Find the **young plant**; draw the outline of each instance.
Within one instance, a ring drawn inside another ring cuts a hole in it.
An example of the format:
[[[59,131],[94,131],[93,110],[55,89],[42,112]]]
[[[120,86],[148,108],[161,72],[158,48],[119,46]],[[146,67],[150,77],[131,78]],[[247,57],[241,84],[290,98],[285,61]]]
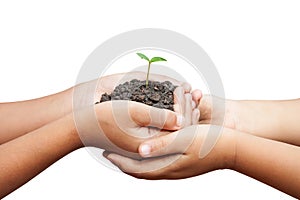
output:
[[[149,78],[150,67],[151,63],[156,62],[163,61],[167,61],[167,60],[161,57],[154,57],[150,59],[148,57],[141,53],[137,53],[138,56],[142,59],[144,59],[148,61],[148,67],[146,81],[146,87],[148,86],[148,82]]]

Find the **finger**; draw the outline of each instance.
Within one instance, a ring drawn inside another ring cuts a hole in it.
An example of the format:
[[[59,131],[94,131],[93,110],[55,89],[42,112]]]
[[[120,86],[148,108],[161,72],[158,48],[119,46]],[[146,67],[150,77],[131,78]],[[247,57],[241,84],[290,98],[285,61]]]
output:
[[[188,126],[192,124],[192,109],[193,111],[192,106],[192,97],[190,93],[187,93],[183,96],[185,96],[185,111],[184,115],[185,119],[185,126]]]
[[[135,102],[131,102],[129,108],[130,106],[130,116],[133,121],[139,126],[152,126],[160,129],[171,130],[176,130],[180,129],[183,125],[184,120],[182,116],[172,111],[166,109],[162,109],[145,105],[140,103]]]
[[[200,99],[201,99],[203,95],[201,90],[197,89],[193,91],[192,94],[192,98],[194,102],[198,105],[200,101]]]
[[[183,87],[177,87],[174,92],[174,111],[179,114],[182,115],[185,113],[185,100],[184,91]]]
[[[116,166],[121,170],[125,172],[130,171],[136,171],[138,169],[138,165],[139,161],[137,160],[132,159],[118,154],[112,153],[111,154],[110,152],[106,154],[105,158],[109,160],[110,162]]]
[[[103,151],[103,154],[102,152],[103,157],[107,158],[107,156],[112,152],[107,151]]]
[[[197,134],[197,126],[190,126],[175,132],[166,135],[155,137],[157,138],[150,139],[142,143],[139,147],[139,154],[143,157],[151,157],[167,155],[171,154],[184,153],[189,147],[193,142]]]
[[[195,109],[196,108],[196,104],[194,100],[192,100],[192,109]]]
[[[179,154],[166,156],[164,157],[157,158],[153,158],[142,160],[136,160],[123,156],[113,153],[109,153],[106,158],[110,161],[110,162],[116,166],[122,171],[130,175],[134,176],[138,178],[153,179],[158,179],[163,177],[165,173],[162,173],[167,171],[171,168],[173,168],[172,164],[178,160],[182,155]]]
[[[183,87],[185,93],[190,93],[191,89],[191,85],[188,83],[184,82],[184,84],[183,82],[181,86]]]
[[[198,124],[200,117],[200,113],[199,109],[194,109],[192,113],[192,124],[194,125]]]

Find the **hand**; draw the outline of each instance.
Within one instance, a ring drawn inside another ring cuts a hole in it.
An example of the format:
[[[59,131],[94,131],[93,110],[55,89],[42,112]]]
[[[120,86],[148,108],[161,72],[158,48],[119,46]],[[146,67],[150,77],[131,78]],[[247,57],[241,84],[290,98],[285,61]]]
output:
[[[117,74],[102,77],[97,80],[92,81],[78,85],[73,88],[74,92],[73,99],[73,106],[75,114],[76,125],[84,144],[117,151],[117,149],[112,147],[111,144],[121,145],[118,152],[126,146],[125,151],[129,150],[135,152],[137,151],[137,145],[141,138],[138,139],[131,136],[131,138],[122,138],[120,132],[124,132],[127,137],[129,132],[133,132],[136,137],[141,137],[145,138],[146,133],[150,131],[149,127],[140,127],[142,126],[147,126],[152,125],[141,123],[140,120],[144,120],[145,123],[144,115],[149,115],[154,113],[158,116],[167,116],[166,111],[150,108],[145,105],[141,106],[137,103],[131,101],[129,104],[125,101],[121,103],[104,102],[95,106],[97,119],[95,120],[94,108],[89,105],[92,105],[98,101],[103,93],[111,93],[118,84],[134,79],[145,79],[147,73],[139,72],[129,72],[131,73]],[[189,93],[191,89],[189,84],[180,82],[176,80],[166,76],[151,74],[151,79],[158,81],[165,81],[167,80],[178,86],[174,92],[175,100],[174,111],[181,116],[184,111],[186,104],[184,93]],[[168,128],[163,126],[163,124],[166,119],[162,119],[161,123],[155,125],[159,128]],[[128,122],[128,118],[134,119],[134,116],[142,116],[132,123]],[[190,111],[191,115],[195,116],[199,115],[199,111],[194,112]],[[176,121],[182,121],[184,118],[176,116]],[[119,109],[127,112],[116,115]],[[131,105],[128,108],[134,112],[129,112],[125,109],[127,105]],[[156,133],[164,134],[167,130],[160,131],[156,131]],[[182,128],[191,119],[189,119],[183,122]],[[136,131],[131,130],[126,130],[126,125],[129,128],[135,128]],[[151,134],[147,137],[153,136],[155,131],[151,129]],[[107,135],[114,135],[116,138],[107,137]],[[114,109],[113,105],[117,105],[118,109]],[[116,116],[119,124],[115,124]],[[135,139],[134,142],[130,143],[130,139]],[[102,131],[98,127],[98,122],[100,124]],[[170,130],[177,130],[179,127],[175,128]],[[119,143],[118,141],[125,143],[126,145]],[[189,112],[185,112],[187,117]],[[107,138],[113,141],[107,141]],[[136,109],[138,106],[141,110]],[[195,103],[191,103],[195,107]],[[192,102],[191,97],[189,102]],[[120,124],[123,126],[120,129]]]
[[[248,133],[253,135],[278,141],[294,145],[300,146],[300,140],[299,133],[300,129],[299,122],[300,118],[299,115],[300,101],[299,99],[291,100],[228,100],[209,95],[202,95],[201,91],[197,90],[192,92],[193,99],[196,103],[201,115],[199,123],[202,124],[209,124],[218,125],[233,129],[237,131]]]
[[[196,102],[197,106],[200,111],[201,115],[199,120],[199,124],[208,124],[221,125],[228,128],[235,129],[237,128],[236,103],[232,100],[228,100],[217,97],[210,95],[202,95],[201,91],[199,90],[194,90],[192,93],[193,101]]]
[[[235,155],[235,135],[232,130],[216,126],[204,125],[200,125],[196,126],[190,126],[178,131],[146,141],[139,148],[141,155],[148,159],[140,160],[136,160],[113,153],[104,152],[104,156],[124,172],[134,177],[146,179],[177,179],[186,178],[206,173],[213,170],[229,168],[233,168]],[[207,134],[217,134],[218,131],[222,131],[221,136],[211,151],[207,156],[202,158],[200,154],[200,151],[204,141],[209,135]],[[150,149],[146,154],[142,150],[144,149]]]
[[[177,130],[187,125],[191,125],[192,120],[196,123],[199,117],[199,113],[198,109],[194,109],[191,94],[184,94],[184,89],[181,87],[177,87],[174,92],[175,99],[174,100],[175,103],[174,108],[175,112],[168,110],[152,107],[139,103],[131,101],[111,101],[98,104],[94,106],[94,109],[84,109],[74,113],[76,125],[79,134],[85,146],[94,146],[121,154],[133,157],[140,157],[136,155],[140,143],[148,138],[169,133],[165,130]]]

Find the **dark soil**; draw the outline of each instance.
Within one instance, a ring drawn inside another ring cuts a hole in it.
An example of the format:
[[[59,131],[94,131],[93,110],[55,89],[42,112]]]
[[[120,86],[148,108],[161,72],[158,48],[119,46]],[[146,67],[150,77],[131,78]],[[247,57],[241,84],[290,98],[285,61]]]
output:
[[[159,108],[168,109],[173,111],[174,99],[173,93],[176,87],[171,82],[167,81],[162,82],[154,81],[149,81],[147,88],[146,85],[146,81],[142,81],[135,79],[124,83],[117,86],[111,94],[106,93],[102,95],[99,103],[107,101],[116,100],[129,100],[143,103],[147,105],[152,106]]]

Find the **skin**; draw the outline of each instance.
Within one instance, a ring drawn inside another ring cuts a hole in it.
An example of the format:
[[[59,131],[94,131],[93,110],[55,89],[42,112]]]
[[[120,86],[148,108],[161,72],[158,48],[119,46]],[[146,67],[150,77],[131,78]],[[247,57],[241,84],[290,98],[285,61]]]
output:
[[[117,74],[86,83],[81,84],[63,92],[43,98],[22,102],[1,104],[1,109],[8,117],[2,117],[0,155],[0,198],[4,197],[8,194],[24,184],[42,171],[61,158],[71,152],[86,146],[91,146],[106,149],[120,154],[137,158],[141,158],[137,152],[140,144],[148,138],[152,138],[167,134],[169,130],[177,130],[183,127],[186,123],[184,117],[189,119],[193,116],[199,117],[199,111],[195,111],[195,103],[192,104],[192,98],[191,94],[185,92],[190,90],[190,86],[176,81],[167,77],[152,75],[153,80],[169,80],[180,86],[175,91],[175,112],[163,109],[159,109],[135,102],[119,101],[115,103],[109,102],[88,106],[88,102],[81,101],[86,106],[72,112],[72,96],[70,92],[76,89],[84,94],[91,85],[98,84],[95,96],[97,100],[103,92],[110,92],[123,76],[123,74]],[[129,73],[126,79],[141,78],[146,74],[137,72],[139,73]],[[79,133],[77,128],[80,121],[84,126],[84,132]],[[18,114],[15,119],[12,115],[18,109]],[[182,114],[187,112],[191,115],[182,117]],[[148,126],[162,128],[158,130],[150,128]],[[23,129],[15,125],[20,121],[20,125]],[[43,111],[45,108],[49,113]],[[115,112],[119,112],[116,116]],[[92,107],[93,112],[90,111]]]
[[[1,187],[0,192],[0,197],[2,198],[25,183],[55,162],[67,154],[80,148],[85,147],[77,132],[74,119],[72,114],[69,115],[50,123],[36,130],[8,142],[0,146],[0,183]],[[115,121],[109,121],[112,114],[112,110],[109,102],[105,104],[99,104],[95,106],[96,112],[101,111],[101,114],[98,119],[98,124],[107,124],[102,126],[102,130],[107,132],[85,132],[89,142],[89,146],[101,148],[106,148],[111,150],[116,149],[117,152],[123,148],[128,151],[137,152],[139,144],[144,140],[137,136],[130,136],[119,128]],[[131,132],[144,132],[148,128],[143,126],[153,125],[150,118],[134,118],[133,115],[150,115],[149,106],[138,103],[132,102],[129,108],[129,115],[133,120],[126,128]],[[160,109],[156,112],[168,112],[166,119],[163,123],[158,125],[166,129],[177,129],[176,118],[176,113]],[[89,122],[89,115],[85,124],[91,124],[88,126],[95,126]],[[111,143],[115,145],[107,145],[107,137]],[[131,142],[124,144],[124,139]],[[86,117],[83,110],[82,116]],[[156,111],[151,109],[152,113]],[[100,116],[107,116],[106,118]]]
[[[199,92],[193,92],[193,99],[200,103],[198,107],[201,111],[200,123],[204,124],[216,122],[217,125],[207,125],[189,126],[198,120],[199,114],[190,100],[191,96],[185,95],[181,98],[185,105],[175,106],[177,114],[164,111],[160,114],[160,110],[150,112],[148,106],[142,106],[132,103],[129,107],[128,115],[122,116],[119,120],[131,118],[127,126],[121,128],[112,120],[113,114],[112,106],[108,103],[101,104],[94,107],[98,122],[101,128],[99,132],[89,130],[79,136],[74,123],[74,114],[65,115],[71,107],[71,97],[67,91],[33,101],[15,103],[10,106],[2,104],[0,107],[6,117],[1,119],[5,125],[1,127],[0,166],[1,170],[0,179],[0,197],[3,197],[26,182],[63,156],[85,145],[103,148],[117,153],[106,152],[104,155],[126,173],[139,178],[157,179],[163,178],[172,179],[184,178],[202,174],[216,169],[232,169],[247,175],[272,186],[295,197],[300,198],[298,189],[300,185],[299,162],[295,162],[300,156],[298,144],[297,108],[299,104],[298,100],[269,102],[264,101],[226,101],[225,118],[224,126],[229,128],[223,128],[220,137],[212,151],[204,158],[199,159],[199,151],[209,130],[219,130],[218,122],[222,120],[213,118],[212,107]],[[145,141],[145,135],[152,132],[147,129],[143,130],[143,126],[153,125],[176,131],[183,126],[189,127],[170,133],[164,130],[150,135],[152,139]],[[23,132],[15,125],[17,121],[9,117],[17,108],[19,113]],[[97,88],[95,97],[102,92],[113,86],[110,81],[101,80],[108,85],[101,84]],[[89,124],[91,115],[84,109],[76,110],[82,118],[87,120],[85,124]],[[151,115],[156,112],[165,117],[163,125],[153,121]],[[78,85],[79,90],[85,91],[94,82]],[[177,124],[178,113],[184,116],[184,123]],[[45,105],[49,106],[49,113],[40,112]],[[141,159],[136,154],[137,150],[147,160]],[[33,120],[27,120],[29,112]],[[283,119],[288,114],[292,119]],[[218,107],[214,107],[214,112],[218,113]],[[140,160],[134,160],[126,156],[138,158]],[[120,80],[120,78],[111,77],[111,79]],[[185,89],[181,89],[181,94],[184,94]],[[103,138],[108,138],[112,145]],[[145,118],[134,116],[151,116]],[[134,132],[142,134],[133,136]],[[123,143],[127,140],[133,141],[129,143]],[[165,163],[165,167],[157,168]],[[28,105],[32,109],[25,109]],[[58,112],[51,112],[51,110],[58,110]],[[251,107],[250,112],[246,107]],[[88,101],[82,105],[88,105]],[[120,101],[120,107],[124,106]],[[6,136],[6,128],[9,134]],[[112,135],[109,131],[114,130]]]
[[[247,134],[231,129],[223,128],[221,136],[211,152],[204,158],[199,158],[199,152],[209,128],[219,129],[212,125],[198,125],[196,130],[191,126],[184,129],[159,138],[149,140],[143,144],[151,147],[149,154],[140,154],[149,159],[143,160],[135,160],[127,157],[112,153],[104,155],[124,172],[134,177],[146,179],[177,179],[186,178],[203,174],[214,170],[223,169],[231,169],[251,177],[265,183],[294,197],[299,198],[300,196],[299,188],[300,184],[300,162],[296,161],[300,159],[300,148],[296,146]],[[186,142],[181,143],[182,140],[193,139],[191,143],[186,150]],[[160,169],[155,168],[161,162],[168,163]],[[165,156],[160,159],[156,156]],[[175,142],[175,138],[180,138]]]
[[[300,99],[288,100],[223,100],[220,98],[207,95],[202,96],[201,91],[195,90],[193,93],[193,100],[196,102],[201,113],[199,124],[207,124],[222,125],[226,127],[257,136],[295,145],[300,146],[300,128],[299,124],[300,118]],[[224,102],[226,106],[225,111],[225,118],[224,122],[218,118],[220,111],[220,104]],[[215,113],[213,116],[212,110],[213,106],[212,104],[213,98],[217,104],[214,107]],[[216,122],[222,122],[222,124],[214,123]]]
[[[150,179],[174,179],[187,178],[220,169],[231,169],[256,179],[288,194],[296,198],[300,198],[300,161],[300,149],[299,144],[300,136],[299,132],[300,126],[296,124],[299,119],[298,112],[299,106],[299,100],[281,101],[238,101],[226,100],[225,119],[221,127],[218,123],[223,121],[212,117],[219,117],[218,113],[224,112],[220,109],[220,103],[225,102],[219,99],[215,100],[214,113],[212,113],[212,99],[217,97],[203,96],[200,91],[193,91],[193,100],[198,103],[198,107],[201,114],[199,123],[202,125],[191,126],[175,132],[146,141],[140,145],[139,152],[147,160],[136,160],[113,153],[103,153],[108,159],[126,173],[137,178]],[[203,159],[198,156],[203,143],[208,133],[210,129],[209,135],[222,131],[213,149]],[[162,162],[167,164],[159,169],[150,167]],[[212,122],[216,123],[216,125],[207,124]]]
[[[19,137],[36,129],[41,127],[46,124],[56,120],[64,116],[70,112],[72,108],[71,101],[67,100],[72,98],[71,89],[62,92],[45,97],[32,100],[18,102],[8,103],[0,103],[0,119],[1,123],[0,130],[0,144],[3,144],[9,141]]]
[[[1,123],[0,130],[0,144],[4,143],[19,137],[58,119],[72,112],[73,112],[73,92],[76,91],[76,97],[74,93],[74,98],[78,98],[81,103],[76,109],[80,109],[87,106],[92,105],[99,100],[102,94],[106,92],[111,93],[115,87],[121,82],[128,81],[135,78],[136,79],[144,80],[146,76],[146,73],[140,72],[132,72],[124,74],[116,74],[102,77],[99,79],[77,85],[64,91],[55,94],[40,98],[31,100],[8,103],[0,103],[0,119]],[[151,74],[152,80],[167,80],[178,86],[182,86],[185,92],[190,92],[191,88],[189,84],[181,82],[166,76]],[[90,100],[83,97],[90,94],[95,96]]]

